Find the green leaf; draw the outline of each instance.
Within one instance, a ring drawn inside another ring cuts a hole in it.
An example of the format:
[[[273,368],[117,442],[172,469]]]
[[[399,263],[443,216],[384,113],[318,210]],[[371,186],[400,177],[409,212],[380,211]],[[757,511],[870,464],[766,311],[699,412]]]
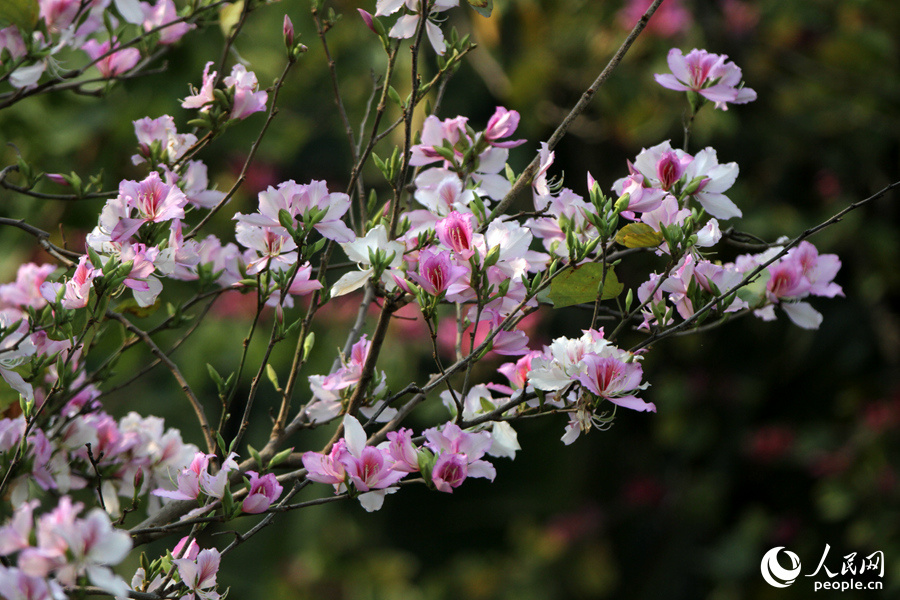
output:
[[[637,222],[626,225],[617,232],[615,239],[616,242],[628,248],[656,247],[664,240],[663,235],[655,230],[650,226],[644,223]]]
[[[24,34],[32,32],[37,23],[39,14],[39,5],[38,0],[3,0],[0,4],[0,26],[13,25],[17,26],[20,32]]]
[[[238,1],[224,7],[219,10],[219,23],[224,36],[229,37],[237,26],[244,8],[244,0],[238,0]]]
[[[620,294],[624,287],[618,280],[612,269],[607,269],[605,279],[603,279],[603,266],[599,263],[588,263],[566,271],[555,278],[550,286],[549,297],[556,309],[581,303],[594,302],[597,298],[599,286],[602,280],[604,284],[601,300],[614,298]]]
[[[485,17],[490,17],[492,12],[493,6],[493,0],[467,0],[470,6],[477,12],[481,15]]]
[[[140,306],[137,301],[132,298],[128,298],[119,303],[116,308],[117,312],[122,313],[128,313],[140,318],[145,318],[155,313],[161,305],[159,298],[151,305],[144,307]]]

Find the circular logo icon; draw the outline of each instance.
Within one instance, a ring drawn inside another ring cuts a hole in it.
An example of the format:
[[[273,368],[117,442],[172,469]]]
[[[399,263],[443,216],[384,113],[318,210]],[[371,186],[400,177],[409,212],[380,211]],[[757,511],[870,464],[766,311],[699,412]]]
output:
[[[783,550],[790,561],[791,565],[789,569],[784,569],[778,561],[778,553],[785,547],[776,547],[769,550],[763,557],[761,563],[761,572],[763,577],[767,583],[774,587],[783,588],[790,586],[795,580],[800,573],[801,570],[799,557],[794,553],[788,550]]]

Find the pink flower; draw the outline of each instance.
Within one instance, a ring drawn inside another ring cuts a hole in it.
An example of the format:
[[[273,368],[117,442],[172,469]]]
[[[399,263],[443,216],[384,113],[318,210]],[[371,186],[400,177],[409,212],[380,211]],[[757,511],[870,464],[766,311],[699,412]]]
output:
[[[256,471],[247,471],[246,474],[250,480],[250,490],[242,505],[242,511],[251,514],[258,514],[263,512],[269,508],[273,502],[279,498],[283,489],[272,472],[260,477]]]
[[[513,134],[519,124],[520,116],[518,112],[514,110],[510,111],[502,107],[497,107],[495,112],[488,122],[487,127],[484,133],[484,137],[491,146],[503,148],[511,148],[524,144],[527,140],[523,139],[500,142],[498,140]]]
[[[655,79],[662,86],[672,90],[694,92],[715,103],[716,108],[727,111],[727,103],[743,104],[754,101],[757,96],[755,91],[749,88],[740,87],[742,74],[741,69],[732,62],[726,62],[728,56],[708,53],[704,50],[693,49],[687,56],[683,55],[680,49],[674,48],[669,51],[668,62],[672,74],[656,74]]]
[[[67,28],[78,14],[82,4],[81,0],[42,0],[40,3],[40,15],[44,20],[47,25],[48,29],[51,33],[58,32]]]
[[[15,61],[27,54],[27,50],[18,28],[14,25],[11,25],[0,30],[0,52],[5,49],[9,51],[11,60]]]
[[[73,276],[64,284],[46,282],[41,285],[41,293],[48,302],[55,302],[60,289],[66,287],[61,300],[62,306],[67,309],[77,309],[87,306],[89,295],[93,280],[101,273],[94,268],[88,260],[87,255],[82,255]]]
[[[16,282],[0,285],[0,309],[10,307],[22,309],[26,307],[41,309],[46,305],[46,301],[42,294],[41,289],[47,277],[55,271],[56,267],[51,264],[38,265],[34,263],[24,263],[17,269]]]
[[[239,221],[236,226],[236,238],[239,243],[252,250],[256,251],[258,258],[251,260],[247,265],[247,274],[252,275],[261,272],[267,268],[274,270],[284,270],[297,262],[296,244],[291,238],[278,232],[273,228],[255,226]]]
[[[803,275],[810,283],[809,294],[819,296],[823,296],[831,298],[844,295],[841,286],[833,282],[833,280],[841,266],[841,262],[837,255],[831,254],[820,255],[813,244],[804,241],[789,251],[784,261],[795,261],[800,265]]]
[[[326,181],[314,180],[307,184],[297,184],[293,179],[279,184],[277,188],[270,186],[258,195],[259,208],[257,213],[246,215],[237,212],[235,220],[259,226],[277,228],[281,231],[286,232],[280,223],[279,214],[281,210],[285,210],[292,216],[292,227],[300,227],[298,220],[306,219],[313,211],[317,212],[314,228],[324,237],[342,243],[349,243],[357,238],[342,220],[350,206],[350,199],[347,194],[338,192],[329,193]]]
[[[643,213],[653,211],[660,207],[665,194],[663,190],[651,187],[644,187],[644,177],[640,174],[633,174],[625,179],[621,186],[620,195],[629,194],[628,204],[625,210],[629,212],[639,212]]]
[[[453,250],[461,259],[468,260],[474,253],[473,238],[475,227],[475,215],[453,211],[436,223],[435,230],[439,240],[447,247]]]
[[[441,155],[434,151],[434,148],[443,146],[446,140],[452,148],[463,137],[467,137],[466,125],[467,118],[461,116],[441,121],[438,117],[431,115],[425,119],[421,137],[421,143],[413,146],[410,161],[410,166],[422,166],[440,160],[445,160]]]
[[[811,287],[810,281],[804,276],[803,265],[798,261],[785,259],[769,267],[770,278],[766,284],[767,294],[772,301],[776,303],[782,299],[791,299],[803,297],[809,294]]]
[[[231,119],[243,119],[253,113],[265,110],[268,97],[266,91],[258,91],[259,85],[255,74],[247,70],[242,64],[238,63],[233,67],[230,75],[224,79],[225,86],[234,88],[234,102],[231,115]]]
[[[67,597],[61,586],[55,581],[36,576],[31,576],[16,568],[0,566],[0,597],[18,600],[56,600]]]
[[[687,166],[692,162],[693,158],[684,153],[680,154],[671,150],[662,153],[656,166],[656,171],[659,181],[659,185],[663,190],[668,191],[683,177]]]
[[[201,87],[192,95],[184,99],[181,106],[188,109],[199,109],[202,111],[207,111],[209,107],[215,100],[213,93],[215,81],[217,75],[217,71],[210,72],[210,68],[214,65],[213,60],[206,63],[203,73]]]
[[[294,44],[294,37],[295,33],[293,24],[291,20],[287,14],[285,14],[283,25],[283,36],[285,44],[288,49],[292,48]]]
[[[452,490],[460,486],[468,475],[468,463],[466,455],[455,453],[447,453],[439,456],[436,461],[432,471],[431,477],[436,489],[446,493],[452,493]]]
[[[641,389],[642,368],[637,362],[626,363],[613,356],[601,356],[593,353],[585,356],[582,361],[587,371],[578,375],[578,381],[595,395],[604,398],[617,405],[635,410],[657,412],[654,404],[643,401],[628,393]]]
[[[127,210],[136,209],[139,216],[135,218],[124,218],[112,229],[111,238],[112,242],[119,242],[131,238],[144,223],[155,223],[184,218],[184,207],[187,203],[187,198],[177,186],[164,183],[157,172],[153,171],[141,182],[127,180],[120,183],[118,201],[123,202]]]
[[[201,452],[197,452],[194,457],[189,466],[182,470],[177,477],[177,490],[174,491],[162,489],[156,489],[151,493],[157,496],[173,499],[184,500],[196,500],[200,492],[200,477],[201,473],[205,473],[208,467],[209,460],[212,456]]]
[[[194,600],[195,596],[203,600],[217,600],[220,596],[211,590],[217,586],[217,573],[219,569],[221,556],[218,550],[211,548],[200,551],[195,560],[184,558],[174,560],[181,580],[187,586],[191,593],[183,596],[181,600]]]
[[[388,432],[387,437],[389,441],[388,451],[393,461],[392,468],[396,471],[411,473],[419,471],[417,449],[412,440],[413,431],[406,428],[400,428],[399,430]]]
[[[666,0],[657,10],[649,21],[645,30],[646,33],[656,35],[660,37],[674,37],[688,31],[693,22],[690,12],[684,7],[681,0]],[[628,0],[627,4],[618,14],[619,23],[623,28],[632,29],[650,5],[653,0]]]
[[[197,142],[197,137],[192,134],[178,134],[173,118],[167,114],[154,120],[147,117],[134,121],[135,134],[139,144],[139,154],[131,156],[133,164],[140,164],[150,157],[150,151],[155,141],[162,151],[160,159],[172,164],[178,159],[192,146]]]
[[[82,45],[82,48],[95,63],[96,67],[104,78],[112,78],[130,70],[140,61],[140,51],[136,48],[128,48],[116,51],[101,59],[113,47],[117,47],[118,43],[113,40],[113,46],[109,40],[102,42],[92,39]]]
[[[453,264],[449,251],[436,252],[430,249],[423,249],[419,255],[419,273],[408,273],[408,277],[418,284],[428,293],[434,296],[438,296],[445,292],[452,294],[458,293],[467,288],[467,283],[456,283],[470,272],[466,267]]]
[[[505,363],[498,368],[499,372],[506,376],[510,383],[510,394],[513,390],[524,389],[528,384],[527,377],[531,367],[532,361],[535,357],[539,357],[542,353],[538,351],[530,351],[519,359],[514,363]]]
[[[492,442],[491,434],[487,431],[473,432],[466,432],[454,423],[448,422],[441,429],[431,428],[424,431],[427,447],[439,457],[432,474],[437,471],[440,479],[446,483],[446,489],[438,488],[442,491],[451,492],[450,488],[457,487],[466,476],[487,478],[492,481],[497,474],[492,464],[480,458],[490,449]],[[460,466],[461,462],[465,462],[465,469]],[[449,456],[442,461],[440,456]],[[458,482],[455,486],[452,482]]]
[[[142,3],[144,10],[144,17],[143,27],[146,32],[162,27],[159,31],[159,43],[165,45],[172,44],[176,42],[195,26],[181,21],[173,23],[179,19],[173,0],[160,0],[152,7],[147,3]]]
[[[340,438],[333,446],[328,455],[310,451],[303,454],[301,458],[304,466],[307,470],[307,478],[315,482],[333,484],[337,486],[343,484],[346,478],[346,474],[342,459],[348,452],[344,438]]]

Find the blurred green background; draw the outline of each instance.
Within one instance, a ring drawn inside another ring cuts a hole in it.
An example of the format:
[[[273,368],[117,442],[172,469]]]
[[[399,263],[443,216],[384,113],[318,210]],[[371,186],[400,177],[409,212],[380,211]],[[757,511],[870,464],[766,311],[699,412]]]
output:
[[[559,442],[565,420],[543,419],[517,425],[523,450],[514,462],[498,458],[495,484],[470,479],[450,497],[414,485],[388,498],[382,511],[368,515],[355,503],[335,503],[287,515],[227,558],[219,578],[237,599],[478,599],[657,598],[681,599],[806,598],[812,594],[809,579],[779,591],[760,578],[760,558],[775,545],[797,552],[808,575],[830,544],[826,566],[835,571],[846,553],[885,552],[884,592],[843,592],[845,598],[895,597],[900,591],[900,483],[897,475],[900,419],[900,223],[896,193],[863,207],[812,240],[822,252],[840,254],[845,298],[813,300],[826,319],[816,332],[748,318],[705,334],[671,340],[654,347],[644,364],[657,414],[621,413],[613,429],[584,436],[567,448]],[[668,48],[704,48],[735,60],[760,99],[724,112],[704,109],[695,123],[691,151],[713,145],[721,162],[737,161],[742,171],[730,195],[745,213],[739,228],[769,239],[794,235],[897,179],[900,169],[900,6],[887,0],[687,0],[664,7],[557,151],[556,173],[566,173],[566,185],[584,194],[587,169],[606,188],[626,173],[626,160],[667,138],[680,145],[684,97],[655,84],[651,74],[665,71]],[[500,104],[522,113],[519,136],[531,142],[511,152],[511,165],[520,170],[606,63],[627,32],[623,1],[499,0],[489,21],[466,9],[452,10],[445,25],[473,35],[479,46],[452,81],[439,116],[466,115],[478,130]],[[62,94],[28,100],[0,113],[0,140],[13,143],[28,161],[45,172],[76,170],[83,178],[103,170],[107,190],[121,179],[143,176],[129,161],[135,145],[131,120],[170,113],[182,127],[190,115],[179,106],[208,60],[219,60],[223,35],[214,27],[189,35],[167,58],[168,72],[116,86],[103,100]],[[263,143],[245,186],[213,225],[229,241],[230,213],[254,211],[257,191],[286,179],[326,179],[333,191],[346,186],[350,156],[336,111],[322,47],[316,38],[307,0],[285,0],[254,12],[235,47],[266,86],[283,69],[282,18],[289,14],[308,50],[281,93],[279,115]],[[327,2],[342,17],[328,37],[351,121],[358,123],[384,57],[354,10],[374,3]],[[221,304],[177,356],[187,377],[206,399],[215,396],[205,363],[224,373],[235,369],[251,303],[239,296]],[[104,400],[113,415],[136,410],[182,424],[187,439],[200,442],[173,381],[161,370]],[[93,225],[100,205],[38,202],[0,190],[0,213],[57,233],[60,223],[72,248]],[[233,182],[264,118],[258,114],[234,127],[202,156],[221,190]],[[413,341],[408,331],[396,332],[381,363],[395,387],[427,374],[428,340]],[[304,374],[327,373],[353,306],[326,312],[319,324],[316,356]],[[23,232],[0,228],[0,274],[8,281],[23,260],[48,260]],[[552,314],[537,324],[535,343],[578,332],[589,317],[576,313]],[[274,391],[262,393],[249,443],[262,447]],[[150,359],[136,351],[122,359],[121,378]],[[483,380],[502,381],[489,360],[479,367]],[[232,537],[221,529],[203,541],[220,546]],[[276,354],[274,363],[286,374],[290,348]],[[419,415],[416,427],[433,425],[442,412]],[[4,166],[15,161],[14,151],[4,144],[0,151]],[[303,439],[297,448],[317,448],[318,438]],[[426,50],[425,71],[434,70],[432,51]],[[264,346],[259,340],[250,356],[258,361]],[[379,182],[372,168],[366,184]]]

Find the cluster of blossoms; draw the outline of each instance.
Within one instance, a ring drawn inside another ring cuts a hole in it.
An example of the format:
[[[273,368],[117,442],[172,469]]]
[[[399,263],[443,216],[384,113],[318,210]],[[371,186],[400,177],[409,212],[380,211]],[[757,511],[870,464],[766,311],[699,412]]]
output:
[[[107,202],[101,212],[98,225],[87,237],[88,253],[80,258],[73,275],[63,283],[48,282],[40,289],[44,298],[68,310],[88,306],[91,289],[114,292],[121,286],[131,289],[138,304],[143,307],[154,305],[163,287],[161,278],[195,280],[205,276],[226,286],[231,286],[267,267],[269,257],[281,253],[280,237],[258,228],[239,228],[237,239],[249,249],[243,255],[233,243],[223,244],[213,235],[199,241],[185,238],[183,230],[185,217],[192,210],[214,208],[225,200],[225,193],[210,188],[206,165],[197,159],[186,160],[186,153],[199,142],[195,134],[178,134],[173,117],[166,115],[155,119],[145,118],[133,122],[139,151],[131,158],[135,165],[147,165],[151,171],[142,181],[127,180],[120,182],[118,195]],[[225,80],[229,101],[228,119],[242,119],[265,108],[267,93],[258,90],[255,75],[238,64]],[[212,78],[206,67],[203,92],[186,100],[186,104],[206,112],[210,108],[204,98],[207,93],[211,96]],[[289,294],[304,294],[320,287],[309,281],[310,268],[295,277]]]
[[[703,254],[723,237],[718,222],[741,217],[741,209],[726,195],[739,175],[736,163],[720,163],[712,147],[691,154],[666,142],[641,151],[607,197],[589,173],[584,197],[550,176],[555,156],[546,144],[539,149],[539,167],[531,183],[535,214],[523,222],[490,213],[513,189],[508,152],[526,141],[513,138],[521,116],[498,106],[482,131],[472,127],[466,117],[428,116],[405,164],[418,170],[412,184],[416,207],[401,214],[397,205],[369,210],[365,226],[354,232],[345,222],[352,205],[349,194],[329,191],[326,181],[286,181],[260,192],[255,213],[235,213],[235,244],[211,236],[199,240],[185,227],[192,214],[221,207],[230,196],[211,187],[206,165],[195,157],[207,138],[178,131],[172,116],[134,121],[138,149],[131,162],[148,170],[144,179],[120,181],[116,196],[107,201],[71,276],[53,281],[53,266],[23,265],[15,283],[0,286],[0,375],[21,397],[22,415],[0,419],[0,467],[19,470],[11,483],[12,517],[0,530],[0,593],[10,597],[60,598],[63,585],[94,584],[115,595],[126,596],[129,588],[109,570],[132,548],[129,536],[112,528],[107,514],[121,515],[146,494],[148,513],[170,500],[197,502],[189,517],[223,508],[224,517],[265,513],[284,491],[274,473],[240,472],[236,453],[203,453],[157,419],[131,413],[118,422],[103,411],[93,377],[88,376],[74,314],[90,313],[91,326],[104,319],[109,301],[129,288],[138,307],[156,305],[166,278],[257,293],[257,318],[265,305],[275,306],[278,325],[297,297],[323,290],[314,308],[364,287],[388,308],[415,301],[434,342],[445,305],[456,305],[457,366],[470,366],[490,353],[518,358],[499,367],[508,382],[470,385],[467,371],[461,391],[450,385],[440,396],[453,419],[416,437],[410,428],[387,431],[386,440],[372,446],[351,408],[371,421],[392,422],[401,413],[389,404],[387,375],[368,364],[378,351],[366,335],[352,337],[349,356],[340,356],[328,374],[307,375],[311,397],[294,420],[312,428],[342,418],[343,435],[324,453],[302,453],[306,478],[358,499],[366,511],[378,510],[410,473],[436,491],[451,493],[470,477],[494,480],[497,470],[484,456],[514,458],[520,447],[510,420],[528,414],[566,412],[569,418],[562,440],[569,445],[583,432],[608,426],[617,407],[656,412],[656,405],[639,397],[645,389],[640,353],[622,349],[593,325],[577,338],[560,337],[536,350],[520,320],[547,301],[565,307],[553,294],[538,296],[560,274],[599,267],[602,279],[585,284],[591,294],[570,303],[599,303],[623,292],[613,269],[618,247],[647,249],[670,264],[634,290],[640,305],[631,311],[631,292],[617,314],[623,323],[663,332],[681,318],[746,311],[770,320],[778,306],[800,327],[817,328],[822,319],[805,298],[842,294],[834,279],[841,262],[804,242],[784,253],[780,246],[721,265]],[[103,25],[119,20],[155,35],[161,44],[173,43],[191,27],[176,15],[172,0],[40,0],[42,26],[26,41],[17,28],[0,29],[0,48],[16,62],[8,80],[16,87],[33,87],[53,60],[48,48],[54,38],[85,51],[105,79],[123,75],[139,65],[141,52]],[[135,590],[186,599],[216,600],[220,553],[186,538],[164,558],[141,566],[131,584]],[[754,91],[741,86],[741,70],[723,56],[673,49],[669,54],[670,74],[656,76],[661,86],[687,92],[694,112],[708,99],[721,109],[755,100]],[[269,99],[253,73],[236,64],[219,89],[211,61],[181,107],[197,111],[192,124],[216,134],[230,122],[264,110]],[[378,0],[374,16],[361,12],[369,27],[383,38],[410,39],[421,25],[438,55],[447,53],[439,14],[459,4],[458,0]],[[313,277],[313,261],[333,241],[357,267],[328,285],[326,261]],[[82,506],[65,495],[96,483],[105,508],[79,518]],[[62,496],[58,507],[34,520],[40,490]],[[375,162],[391,183],[397,180],[397,161]],[[388,34],[377,19],[402,12]],[[258,468],[265,471],[292,452],[288,449]],[[284,33],[290,51],[294,31],[286,19]],[[275,327],[270,348],[288,334]],[[463,332],[469,332],[469,356],[463,353]],[[231,492],[242,475],[246,490]]]
[[[74,502],[67,496],[62,496],[56,508],[38,517],[36,527],[33,513],[40,504],[36,501],[27,502],[18,506],[9,522],[0,529],[0,556],[9,557],[16,554],[16,567],[0,567],[0,590],[6,598],[48,599],[65,597],[59,584],[74,586],[86,578],[89,582],[114,595],[125,596],[129,589],[126,583],[113,573],[109,566],[119,564],[131,550],[132,542],[128,534],[113,527],[107,514],[99,508],[93,509],[84,517],[78,517],[84,507],[82,503]]]
[[[240,120],[256,112],[265,110],[268,97],[267,91],[260,91],[257,79],[254,73],[247,70],[242,64],[238,63],[233,66],[231,74],[224,78],[226,99],[230,106],[230,110],[224,111],[228,118]],[[203,113],[208,113],[215,106],[218,101],[214,93],[217,76],[217,71],[209,72],[214,62],[210,61],[205,65],[201,88],[182,102],[182,108],[198,109]]]
[[[7,63],[0,62],[0,74],[8,74],[8,82],[15,88],[29,89],[37,85],[45,72],[57,73],[58,68],[56,54],[67,48],[81,49],[104,78],[113,78],[132,70],[141,59],[140,51],[135,47],[120,48],[120,41],[110,35],[107,26],[119,27],[122,22],[133,26],[136,34],[155,32],[157,44],[166,45],[175,43],[194,27],[179,17],[173,0],[157,0],[156,4],[135,0],[38,0],[38,21],[33,24],[22,22],[22,28],[14,24],[0,30],[0,50],[9,56]]]
[[[178,430],[165,428],[163,420],[156,417],[143,417],[133,412],[118,420],[106,413],[99,401],[100,390],[85,377],[82,352],[68,340],[54,340],[44,331],[28,332],[28,320],[49,307],[46,295],[56,298],[55,284],[45,281],[55,270],[55,266],[26,263],[19,268],[15,282],[0,286],[0,320],[4,336],[0,344],[0,375],[21,395],[30,411],[41,410],[54,383],[63,382],[69,399],[41,426],[27,427],[26,415],[0,419],[0,465],[8,469],[20,446],[26,450],[19,459],[29,467],[10,482],[13,505],[21,505],[33,493],[32,482],[41,490],[62,494],[85,487],[97,474],[101,475],[104,504],[111,515],[120,513],[120,498],[133,499],[168,480],[169,469],[179,469],[189,461],[197,447],[184,443]],[[31,365],[32,374],[26,379],[15,369]],[[44,365],[48,365],[43,379],[37,378]]]
[[[216,455],[196,452],[191,462],[178,473],[176,482],[177,490],[169,490],[161,487],[152,491],[153,495],[165,498],[179,500],[196,500],[202,503],[207,497],[221,500],[231,493],[228,479],[230,473],[238,469],[235,452],[227,456],[215,473],[210,473],[211,461]],[[247,471],[248,483],[248,493],[240,507],[241,512],[256,514],[266,511],[273,502],[280,496],[283,489],[272,472],[262,476],[256,471]]]
[[[218,600],[224,596],[217,592],[217,576],[221,561],[221,553],[215,548],[201,549],[195,539],[184,537],[164,558],[153,561],[147,568],[139,567],[132,578],[131,587],[138,592],[159,594],[164,590],[163,586],[168,580],[171,587],[167,590],[176,590],[183,587],[178,597],[182,600]]]
[[[397,491],[396,484],[410,473],[420,473],[428,485],[440,491],[450,493],[468,477],[481,477],[493,481],[496,475],[495,467],[481,458],[486,454],[492,454],[492,437],[487,431],[468,432],[449,422],[440,428],[431,428],[424,431],[425,442],[420,448],[414,444],[411,430],[404,428],[387,433],[388,440],[376,446],[368,446],[364,429],[354,417],[346,415],[343,420],[344,436],[333,445],[328,454],[309,452],[303,454],[302,459],[309,480],[333,485],[336,493],[350,491],[357,496],[364,509],[370,512],[381,508],[386,494]]]

